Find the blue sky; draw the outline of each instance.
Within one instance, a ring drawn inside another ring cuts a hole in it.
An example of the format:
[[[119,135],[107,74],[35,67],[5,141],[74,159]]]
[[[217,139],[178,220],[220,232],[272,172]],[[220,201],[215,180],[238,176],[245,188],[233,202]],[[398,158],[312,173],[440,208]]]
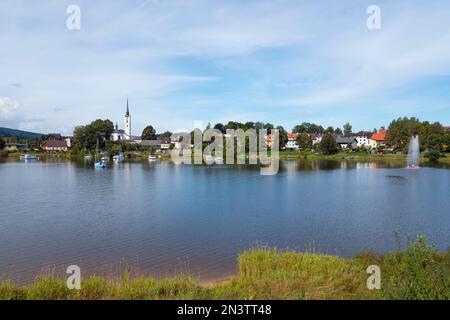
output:
[[[388,125],[391,120],[400,116],[413,116],[450,125],[450,1],[359,1],[355,0],[337,1],[255,1],[215,0],[44,1],[1,0],[0,5],[0,126],[40,132],[59,132],[71,135],[74,126],[87,123],[97,118],[109,118],[121,126],[127,95],[130,101],[134,135],[138,135],[147,124],[152,124],[158,131],[191,129],[194,122],[260,121],[283,125],[288,130],[302,122],[315,122],[327,126],[341,126],[349,120],[355,130],[371,129]],[[81,7],[81,29],[73,32],[66,28],[66,7],[73,3]],[[381,31],[368,30],[366,9],[373,3],[381,8]]]

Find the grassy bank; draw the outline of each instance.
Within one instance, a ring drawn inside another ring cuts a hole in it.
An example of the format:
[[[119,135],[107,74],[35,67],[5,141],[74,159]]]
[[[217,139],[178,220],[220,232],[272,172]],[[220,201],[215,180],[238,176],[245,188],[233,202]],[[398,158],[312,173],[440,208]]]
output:
[[[275,249],[258,249],[242,253],[238,260],[239,273],[225,282],[202,285],[190,277],[182,276],[158,280],[150,278],[124,276],[120,279],[111,279],[92,277],[82,281],[80,290],[67,290],[65,279],[39,278],[32,285],[21,287],[8,283],[0,284],[0,299],[450,299],[450,254],[437,252],[419,236],[415,241],[411,241],[405,251],[392,253],[384,256],[366,253],[361,254],[349,259],[318,254],[291,252],[282,252]],[[367,266],[376,264],[381,268],[381,290],[368,290],[366,285],[368,276],[366,272]]]
[[[407,154],[370,154],[362,152],[340,152],[336,154],[330,155],[316,154],[316,153],[296,151],[280,151],[280,159],[297,159],[320,160],[344,160],[367,161],[402,161],[406,162],[407,158]],[[450,163],[450,154],[445,154],[440,157],[438,162],[446,163]],[[424,162],[430,161],[425,157],[423,153],[419,159]]]

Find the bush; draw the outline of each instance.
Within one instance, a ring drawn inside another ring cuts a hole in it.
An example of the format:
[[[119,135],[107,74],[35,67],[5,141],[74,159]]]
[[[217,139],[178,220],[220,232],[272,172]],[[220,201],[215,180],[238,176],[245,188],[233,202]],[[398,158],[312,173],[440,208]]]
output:
[[[440,156],[440,152],[439,151],[434,149],[431,149],[426,152],[425,157],[429,159],[430,162],[436,162],[438,161]]]

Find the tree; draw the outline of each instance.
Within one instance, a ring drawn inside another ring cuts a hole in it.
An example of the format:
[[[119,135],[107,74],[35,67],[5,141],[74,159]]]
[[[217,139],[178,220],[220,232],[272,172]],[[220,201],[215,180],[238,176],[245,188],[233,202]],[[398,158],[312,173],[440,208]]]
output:
[[[304,122],[300,125],[296,125],[293,129],[293,133],[302,133],[306,132],[311,125],[312,124]]]
[[[95,149],[97,144],[97,139],[99,142],[99,147],[102,148],[105,146],[105,141],[110,139],[111,134],[114,129],[113,123],[109,120],[104,120],[98,119],[85,126],[77,126],[74,130],[73,137],[74,135],[74,140],[73,149],[76,150],[91,150]]]
[[[325,133],[320,143],[319,144],[319,151],[326,155],[329,155],[337,153],[339,149],[331,133]]]
[[[303,133],[301,133],[297,135],[296,141],[298,145],[301,150],[311,150],[313,145],[313,142],[309,134]]]
[[[324,132],[324,133],[328,133],[332,135],[334,132],[334,128],[331,126],[329,126]]]
[[[141,137],[142,140],[156,140],[157,136],[156,135],[156,130],[152,127],[154,126],[148,125],[143,131]]]
[[[334,131],[335,134],[338,135],[343,135],[343,132],[342,131],[338,126]]]
[[[429,159],[430,162],[438,162],[440,156],[440,152],[439,151],[434,149],[430,149],[425,153],[425,157]]]
[[[2,150],[5,146],[6,144],[4,140],[0,138],[0,150]]]
[[[227,133],[226,132],[226,129],[224,125],[221,123],[217,123],[216,125],[215,123],[214,129],[218,130],[219,131],[223,134]]]
[[[352,133],[352,126],[351,124],[347,122],[348,123],[344,124],[343,129],[344,127],[343,134],[344,132],[344,137],[350,137]]]
[[[288,138],[287,133],[283,127],[282,126],[278,126],[275,128],[279,130],[279,147],[280,149],[284,149],[288,141]]]
[[[158,136],[161,138],[170,138],[172,134],[170,131],[166,131]]]

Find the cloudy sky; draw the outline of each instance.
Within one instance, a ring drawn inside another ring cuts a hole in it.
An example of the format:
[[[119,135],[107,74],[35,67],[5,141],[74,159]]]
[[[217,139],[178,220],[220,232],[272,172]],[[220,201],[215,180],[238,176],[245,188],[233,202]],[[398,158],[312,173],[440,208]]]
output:
[[[138,135],[146,124],[153,124],[158,131],[190,129],[194,122],[261,121],[284,125],[288,129],[301,122],[316,122],[326,126],[341,126],[348,121],[352,123],[355,130],[387,126],[392,119],[401,116],[413,116],[450,125],[450,4],[449,0],[413,1],[346,0],[341,1],[187,0],[72,1],[56,0],[1,0],[0,5],[0,126],[46,133],[53,132],[71,134],[73,127],[100,118],[107,118],[121,125],[127,96],[130,100],[134,134]],[[366,28],[367,8],[371,3],[381,7],[381,30],[376,31]],[[74,4],[81,8],[81,30],[67,30],[67,7]]]

